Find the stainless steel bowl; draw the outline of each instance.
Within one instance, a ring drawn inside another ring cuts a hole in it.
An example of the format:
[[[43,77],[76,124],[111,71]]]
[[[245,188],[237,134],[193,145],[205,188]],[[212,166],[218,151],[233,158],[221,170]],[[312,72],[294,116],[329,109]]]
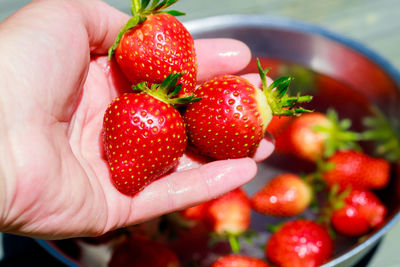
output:
[[[400,95],[400,73],[386,60],[360,43],[313,25],[284,18],[278,18],[242,15],[229,15],[199,19],[185,24],[195,38],[204,38],[225,37],[238,39],[246,43],[250,48],[255,57],[274,59],[292,66],[294,65],[301,68],[307,72],[315,73],[328,76],[352,88],[358,94],[370,102],[378,106],[388,115],[394,117],[399,117]],[[397,178],[392,177],[392,184],[380,194],[382,201],[388,205],[389,213],[386,224],[368,236],[360,243],[353,240],[340,241],[333,259],[323,266],[351,266],[365,256],[400,218],[400,191],[396,183]],[[55,243],[40,240],[36,240],[48,251],[69,266],[82,266],[82,262],[78,259],[74,258]],[[263,181],[278,170],[261,163],[256,181]],[[253,191],[260,185],[255,182],[247,187],[248,191]],[[350,104],[347,111],[357,113]],[[308,80],[306,86],[313,87],[312,81]]]

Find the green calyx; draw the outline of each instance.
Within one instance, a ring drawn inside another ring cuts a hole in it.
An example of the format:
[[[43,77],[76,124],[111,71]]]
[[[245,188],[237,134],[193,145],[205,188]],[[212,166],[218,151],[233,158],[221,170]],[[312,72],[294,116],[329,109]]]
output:
[[[361,151],[361,148],[358,143],[362,138],[361,134],[350,130],[352,123],[350,119],[345,119],[339,120],[338,113],[333,109],[331,108],[326,111],[326,116],[328,120],[328,123],[321,125],[317,125],[313,127],[313,131],[325,134],[326,136],[323,147],[323,157],[326,159],[333,155],[336,151],[349,149]]]
[[[378,156],[383,157],[387,160],[391,162],[396,162],[400,160],[400,121],[395,115],[391,118],[384,116],[386,115],[376,107],[372,107],[373,115],[364,119],[363,124],[368,129],[361,134],[363,140],[376,142],[376,147],[375,152]]]
[[[175,10],[164,10],[167,8],[176,3],[179,0],[161,0],[163,1],[157,0],[131,0],[131,9],[132,17],[128,21],[123,27],[119,33],[114,43],[110,48],[108,52],[108,59],[111,59],[124,33],[138,25],[142,23],[146,20],[148,16],[155,14],[166,13],[175,16],[180,16],[186,14]]]
[[[177,84],[177,81],[183,76],[184,72],[178,72],[180,73],[171,74],[167,76],[161,84],[154,84],[149,87],[146,81],[132,86],[133,91],[140,91],[148,94],[160,100],[173,106],[186,104],[199,101],[202,99],[200,98],[195,98],[195,94],[185,97],[176,97],[182,88],[182,84]]]
[[[312,100],[312,96],[307,95],[303,96],[298,95],[296,96],[288,96],[287,93],[289,88],[290,82],[294,79],[291,77],[281,77],[274,81],[271,85],[267,86],[266,76],[270,68],[264,69],[262,68],[259,59],[257,59],[257,64],[259,73],[262,83],[262,89],[269,105],[271,109],[273,115],[284,116],[294,116],[298,115],[302,113],[309,113],[313,111],[300,107],[296,107],[297,104],[303,102],[309,102]]]

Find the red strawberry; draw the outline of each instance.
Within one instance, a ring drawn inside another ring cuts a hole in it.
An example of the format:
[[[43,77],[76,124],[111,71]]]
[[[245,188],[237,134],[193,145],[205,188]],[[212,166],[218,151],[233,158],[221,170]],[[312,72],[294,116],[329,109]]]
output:
[[[175,3],[177,0],[159,2],[154,0],[148,9],[146,9],[150,1],[132,1],[132,13],[133,17],[129,20],[118,36],[114,45],[110,48],[109,57],[115,52],[115,57],[122,71],[130,81],[134,84],[146,81],[149,85],[161,83],[170,73],[185,72],[179,82],[183,85],[180,96],[188,96],[192,94],[196,84],[197,68],[197,64],[193,38],[184,26],[174,16],[184,14],[177,11],[164,11],[164,9]]]
[[[223,256],[221,257],[210,266],[213,267],[268,267],[269,265],[264,261],[260,259],[247,256],[243,255],[226,255],[228,256]]]
[[[250,200],[245,191],[240,188],[238,188],[219,197],[195,206],[186,209],[180,212],[180,215],[186,220],[200,222],[205,226],[208,231],[216,235],[217,238],[223,240],[227,238],[230,243],[232,250],[236,253],[240,248],[240,244],[237,238],[246,232],[250,226],[251,212],[251,205]]]
[[[327,162],[328,170],[323,173],[323,178],[328,184],[332,185],[337,183],[342,187],[353,186],[351,187],[378,189],[385,187],[388,183],[390,178],[390,164],[384,159],[372,157],[362,152],[351,150],[337,151],[333,156],[329,158]]]
[[[229,192],[222,196],[208,202],[204,217],[204,221],[211,231],[221,235],[227,234],[236,235],[242,234],[243,232],[247,230],[250,224],[250,216],[251,210],[250,201],[246,193],[241,189],[239,188]]]
[[[138,84],[135,88],[144,92],[126,94],[113,100],[105,112],[103,125],[105,150],[111,171],[113,183],[120,192],[129,195],[133,195],[137,193],[150,183],[166,173],[176,166],[186,147],[186,133],[183,120],[180,114],[171,104],[182,103],[191,98],[179,98],[167,99],[166,95],[175,96],[180,86],[176,86],[173,92],[169,93],[181,75],[177,74],[169,76],[162,84],[149,88],[144,84]]]
[[[353,148],[357,147],[356,141],[360,138],[359,134],[349,131],[348,129],[351,125],[350,120],[346,119],[339,121],[338,116],[334,110],[330,109],[326,114],[316,112],[308,114],[292,119],[280,133],[275,136],[276,146],[276,152],[284,154],[290,154],[309,161],[315,161],[324,157],[330,157],[337,149]]]
[[[191,220],[202,220],[204,217],[205,211],[207,208],[208,202],[206,202],[201,204],[200,204],[186,209],[181,211],[180,213],[183,217],[184,219]]]
[[[310,205],[313,195],[311,187],[302,179],[298,176],[290,173],[284,173],[273,178],[259,191],[251,198],[252,207],[258,212],[264,214],[283,217],[288,216],[295,216],[301,214]]]
[[[281,132],[285,129],[293,118],[293,117],[286,116],[282,116],[274,115],[271,120],[267,127],[267,131],[273,135],[276,139],[276,136],[279,136]]]
[[[276,264],[283,267],[301,267],[306,266],[308,267],[319,266],[329,260],[333,252],[333,242],[327,230],[315,222],[308,220],[296,220],[286,222],[270,237],[266,244],[265,252],[267,257]]]
[[[204,212],[202,220],[208,230],[217,235],[219,239],[227,239],[229,242],[233,252],[238,252],[240,249],[240,245],[238,237],[245,234],[250,225],[251,215],[251,207],[250,200],[244,190],[238,188],[210,201],[204,203]]]
[[[176,267],[180,266],[178,258],[174,252],[167,247],[161,244],[141,236],[132,236],[115,248],[112,255],[111,259],[108,265],[110,267],[129,267],[127,266],[144,267],[154,266],[161,267]]]
[[[203,84],[196,90],[195,94],[202,99],[198,102],[189,105],[184,115],[184,118],[187,125],[188,136],[190,141],[200,153],[217,159],[221,159],[245,157],[254,153],[259,143],[264,136],[267,126],[273,115],[293,115],[308,111],[301,108],[294,108],[295,103],[303,101],[310,101],[311,97],[307,96],[299,97],[289,97],[286,94],[291,78],[285,77],[278,79],[267,88],[266,81],[266,74],[267,70],[262,70],[259,64],[259,70],[263,85],[261,90],[248,82],[247,80],[241,77],[230,75],[225,75],[217,77]]]
[[[342,207],[334,210],[331,216],[331,224],[337,232],[350,236],[357,236],[365,234],[372,229],[382,224],[386,215],[387,210],[383,203],[378,198],[374,193],[366,189],[352,189],[342,201],[343,203]]]

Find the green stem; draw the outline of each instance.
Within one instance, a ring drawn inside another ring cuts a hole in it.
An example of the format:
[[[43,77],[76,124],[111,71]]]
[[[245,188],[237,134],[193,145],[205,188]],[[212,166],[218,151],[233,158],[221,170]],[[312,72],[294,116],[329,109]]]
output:
[[[139,14],[141,5],[140,2],[140,0],[131,0],[131,12],[134,17],[136,15]]]
[[[232,251],[235,253],[236,253],[240,251],[240,243],[237,237],[237,236],[230,234],[229,233],[228,238]]]

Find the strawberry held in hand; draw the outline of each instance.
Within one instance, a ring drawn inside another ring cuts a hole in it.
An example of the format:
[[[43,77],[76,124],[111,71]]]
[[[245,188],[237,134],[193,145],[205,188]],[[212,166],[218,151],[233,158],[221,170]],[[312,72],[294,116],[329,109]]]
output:
[[[291,78],[285,77],[278,79],[267,87],[266,80],[266,74],[267,70],[263,70],[257,60],[262,84],[262,91],[242,77],[231,75],[225,75],[217,77],[201,85],[195,92],[196,96],[202,99],[198,103],[189,104],[184,116],[187,126],[188,136],[191,143],[201,154],[219,159],[246,157],[254,153],[260,142],[273,115],[295,115],[309,111],[302,108],[294,108],[297,103],[311,100],[311,96],[302,96],[290,97],[286,95]]]
[[[177,11],[165,11],[164,9],[174,4],[178,0],[153,0],[149,8],[146,9],[149,4],[150,0],[137,0],[132,2],[131,8],[133,17],[127,23],[118,36],[114,44],[109,51],[109,58],[115,53],[115,58],[122,71],[129,80],[134,84],[147,81],[149,85],[161,83],[170,73],[185,72],[179,82],[183,85],[181,90],[178,96],[190,96],[193,92],[196,84],[197,68],[197,63],[193,38],[187,30],[174,16],[184,14]]]
[[[178,93],[181,86],[175,85],[181,74],[170,75],[161,85],[153,85],[150,89],[144,82],[133,87],[142,92],[125,94],[113,100],[105,112],[103,125],[105,150],[111,171],[113,183],[119,191],[127,195],[134,195],[150,183],[166,173],[176,166],[186,147],[187,139],[183,120],[180,114],[171,104],[184,104],[189,101],[195,101],[194,97],[178,98],[172,98]]]

